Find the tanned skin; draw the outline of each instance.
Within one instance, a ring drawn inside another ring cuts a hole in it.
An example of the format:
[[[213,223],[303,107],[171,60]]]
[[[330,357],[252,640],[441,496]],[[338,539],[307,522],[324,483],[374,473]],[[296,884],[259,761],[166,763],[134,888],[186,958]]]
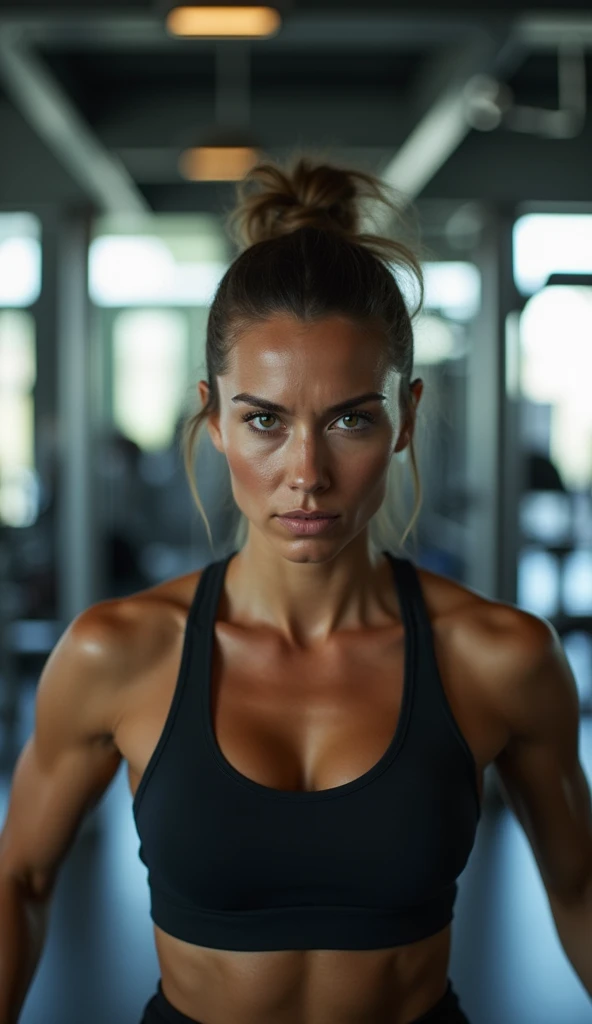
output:
[[[208,419],[209,436],[228,461],[235,499],[250,523],[246,546],[229,562],[216,618],[212,671],[212,718],[218,743],[226,759],[245,776],[275,789],[312,791],[342,785],[369,770],[383,754],[396,728],[401,700],[404,660],[404,630],[389,562],[370,553],[367,523],[383,502],[389,460],[409,444],[424,383],[412,382],[412,413],[401,413],[397,374],[381,367],[381,335],[337,316],[309,325],[279,316],[244,333],[232,356],[230,373],[219,379],[220,411]],[[74,620],[49,656],[38,685],[34,731],[22,750],[13,776],[8,813],[0,841],[0,1022],[15,1022],[41,953],[56,879],[86,813],[100,800],[124,759],[134,795],[163,729],[178,676],[187,614],[201,573],[192,572],[135,594],[93,605]],[[550,903],[561,944],[587,991],[592,995],[592,828],[590,790],[578,755],[578,691],[556,631],[548,621],[426,570],[417,569],[432,628],[438,668],[451,710],[474,756],[481,796],[485,766],[495,763],[506,799],[528,836]],[[451,928],[409,945],[377,950],[299,950],[251,952],[206,949],[176,939],[153,927],[165,996],[181,1013],[210,1024],[321,1024],[332,1021],[408,1024],[439,1001],[447,986]],[[341,522],[328,533],[306,538],[288,533],[276,516],[297,507],[337,511]],[[372,425],[356,412],[326,415],[329,406],[370,391],[386,396],[358,406],[375,417]],[[247,393],[283,405],[288,412],[276,413],[232,398]],[[241,417],[259,409],[259,419],[246,423]],[[199,381],[200,398],[207,399],[208,383]]]

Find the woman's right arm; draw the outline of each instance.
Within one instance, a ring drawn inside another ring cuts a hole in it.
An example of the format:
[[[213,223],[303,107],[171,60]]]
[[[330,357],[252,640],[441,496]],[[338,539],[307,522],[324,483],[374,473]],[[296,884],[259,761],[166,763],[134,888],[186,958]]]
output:
[[[106,601],[83,612],[69,625],[46,661],[37,686],[34,729],[21,752],[13,774],[8,809],[0,840],[0,1024],[16,1024],[43,950],[53,892],[59,869],[73,844],[85,816],[97,804],[114,777],[122,759],[112,740],[116,709],[117,682],[125,675],[129,654],[116,610],[117,602]]]

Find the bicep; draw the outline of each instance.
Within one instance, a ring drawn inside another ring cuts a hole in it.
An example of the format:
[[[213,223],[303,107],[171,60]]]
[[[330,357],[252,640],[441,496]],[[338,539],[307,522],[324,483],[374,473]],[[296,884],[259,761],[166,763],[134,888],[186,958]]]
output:
[[[592,805],[589,785],[579,756],[579,701],[576,683],[557,633],[551,623],[528,616],[522,645],[516,659],[517,673],[514,687],[506,687],[505,709],[510,739],[495,761],[504,795],[523,828],[531,846],[547,891],[556,896],[569,898],[589,879],[592,868]]]
[[[38,896],[47,895],[53,887],[58,870],[73,842],[83,818],[99,799],[116,773],[122,757],[104,732],[108,718],[104,678],[109,659],[106,629],[97,619],[85,614],[66,631],[46,663],[37,686],[34,730],[21,751],[12,778],[7,814],[0,840],[0,871],[20,880]]]

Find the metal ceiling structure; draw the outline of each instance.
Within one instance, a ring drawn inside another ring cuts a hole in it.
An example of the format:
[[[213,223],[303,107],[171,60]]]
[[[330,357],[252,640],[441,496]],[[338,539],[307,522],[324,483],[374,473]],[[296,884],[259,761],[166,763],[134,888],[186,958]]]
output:
[[[232,193],[229,183],[185,182],[177,166],[181,150],[206,138],[214,125],[231,123],[249,130],[267,155],[282,157],[295,146],[312,147],[372,169],[411,198],[512,203],[526,201],[586,203],[591,199],[592,131],[586,112],[592,81],[592,17],[588,2],[570,2],[569,9],[544,1],[531,8],[507,4],[476,8],[467,1],[447,4],[417,0],[412,7],[390,0],[294,0],[277,4],[284,18],[278,35],[257,41],[178,39],[166,33],[164,4],[144,0],[44,3],[27,0],[3,0],[0,9],[0,202],[4,207],[89,202],[98,212],[220,210]]]
[[[94,599],[99,572],[91,416],[96,370],[86,273],[91,233],[103,214],[211,213],[213,223],[235,203],[234,182],[186,181],[178,167],[185,148],[206,144],[222,129],[251,139],[265,155],[282,160],[298,149],[375,172],[417,205],[423,238],[439,259],[468,259],[478,267],[482,281],[481,304],[467,358],[466,417],[459,434],[466,436],[467,512],[463,525],[442,516],[425,524],[445,547],[464,553],[467,584],[512,602],[516,596],[517,505],[522,473],[515,437],[519,406],[506,389],[507,332],[522,304],[512,273],[512,230],[520,213],[536,210],[592,212],[592,125],[588,114],[592,77],[592,15],[589,0],[477,5],[473,0],[414,0],[275,0],[284,21],[277,35],[256,41],[179,39],[166,30],[167,0],[0,0],[0,210],[36,212],[43,227],[43,287],[34,311],[37,333],[38,373],[35,395],[35,437],[40,453],[56,413],[62,432],[59,553],[61,617],[65,622]]]

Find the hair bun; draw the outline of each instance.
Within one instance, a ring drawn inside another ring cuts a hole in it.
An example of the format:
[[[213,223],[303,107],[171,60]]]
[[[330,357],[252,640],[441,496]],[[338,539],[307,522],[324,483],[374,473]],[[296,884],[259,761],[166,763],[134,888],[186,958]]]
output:
[[[359,199],[366,195],[378,198],[376,179],[360,171],[342,168],[326,163],[314,163],[310,157],[299,156],[290,168],[285,169],[271,161],[257,163],[236,186],[238,203],[230,218],[230,227],[238,244],[244,247],[287,234],[307,225],[337,231],[353,240],[360,230]]]
[[[335,165],[313,155],[300,152],[292,155],[289,166],[284,167],[272,160],[256,163],[236,185],[237,201],[235,208],[228,214],[226,225],[229,233],[240,249],[246,249],[258,243],[281,239],[308,225],[331,232],[345,242],[369,251],[388,267],[416,279],[419,286],[419,300],[412,317],[420,310],[423,300],[423,279],[418,246],[403,240],[410,229],[403,214],[409,201],[406,196],[374,174],[349,167]],[[375,231],[368,230],[366,224],[372,224],[374,209],[366,207],[366,201],[383,203],[388,209],[388,226],[374,224]],[[392,238],[396,220],[404,238]]]

